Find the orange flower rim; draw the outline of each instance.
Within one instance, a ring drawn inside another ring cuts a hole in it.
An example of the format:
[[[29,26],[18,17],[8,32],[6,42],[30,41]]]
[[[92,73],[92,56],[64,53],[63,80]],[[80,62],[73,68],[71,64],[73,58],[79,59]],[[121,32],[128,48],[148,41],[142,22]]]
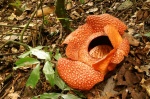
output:
[[[96,84],[104,80],[104,76],[110,71],[115,69],[116,65],[120,63],[124,58],[124,56],[127,56],[129,52],[129,48],[130,49],[128,40],[126,38],[122,38],[122,36],[127,28],[125,24],[118,19],[108,14],[103,14],[99,15],[89,15],[86,20],[86,23],[83,25],[78,27],[78,29],[77,29],[67,36],[63,43],[63,44],[67,44],[66,53],[67,58],[62,58],[58,60],[58,62],[57,69],[60,76],[69,86],[75,89],[82,90],[89,90]]]

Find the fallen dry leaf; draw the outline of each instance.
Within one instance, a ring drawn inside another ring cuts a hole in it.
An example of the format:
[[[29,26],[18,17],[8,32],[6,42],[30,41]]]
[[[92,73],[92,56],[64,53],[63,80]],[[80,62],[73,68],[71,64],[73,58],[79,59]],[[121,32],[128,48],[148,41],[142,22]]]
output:
[[[134,4],[129,0],[127,0],[123,2],[117,9],[118,10],[124,10],[129,8]]]
[[[114,76],[112,76],[112,77],[108,79],[107,83],[104,88],[103,93],[102,91],[100,99],[108,99],[112,96],[113,96],[119,92],[113,90],[115,86],[115,81],[113,79]]]
[[[150,76],[150,72],[149,71],[150,67],[150,63],[149,65],[141,66],[140,67],[136,66],[135,67],[136,70],[138,70],[138,72],[145,72],[147,76]]]
[[[19,94],[15,92],[16,93],[12,93],[8,94],[9,99],[17,99],[21,96]]]
[[[123,36],[127,38],[129,42],[130,45],[135,46],[139,46],[140,42],[137,40],[131,35],[127,33],[126,32]]]
[[[53,14],[54,13],[55,7],[53,6],[49,7],[45,6],[47,7],[43,7],[43,14],[41,9],[39,9],[36,14],[37,17],[43,17],[41,16],[46,15]]]
[[[146,89],[147,92],[150,97],[150,79],[146,80],[141,86],[145,89]]]

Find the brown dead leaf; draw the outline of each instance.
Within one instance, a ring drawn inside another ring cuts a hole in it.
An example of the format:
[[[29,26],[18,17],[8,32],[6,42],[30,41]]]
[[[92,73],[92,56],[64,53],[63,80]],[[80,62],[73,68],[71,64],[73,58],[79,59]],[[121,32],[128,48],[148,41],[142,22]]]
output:
[[[117,10],[121,11],[119,10],[124,10],[129,8],[134,4],[129,0],[127,0],[122,3],[121,4],[117,9]]]
[[[141,86],[145,89],[146,89],[147,92],[150,97],[150,79],[146,80]]]
[[[12,93],[8,94],[9,99],[17,99],[21,96],[19,94],[15,92],[16,93]]]
[[[108,99],[112,96],[113,96],[119,92],[113,90],[115,86],[115,81],[113,79],[113,75],[112,77],[108,79],[107,83],[104,88],[103,93],[102,91],[100,99]]]
[[[100,93],[99,89],[95,88],[91,89],[93,90],[89,90],[91,91],[86,94],[87,99],[100,99]]]
[[[136,66],[135,67],[136,70],[138,70],[138,72],[145,72],[147,76],[150,76],[150,72],[149,71],[150,67],[150,63],[149,65],[141,66],[140,67]]]
[[[127,33],[126,33],[122,36],[125,37],[129,40],[129,44],[133,46],[139,46],[140,42],[137,40],[131,35]]]
[[[48,7],[43,7],[43,14],[41,9],[39,9],[36,14],[37,17],[43,17],[41,16],[46,15],[53,14],[54,13],[55,7],[53,6],[50,7],[46,6]]]
[[[143,12],[144,13],[141,9],[137,12],[136,16],[137,18],[137,20],[141,20],[143,16]]]
[[[79,19],[81,17],[79,13],[77,11],[73,11],[72,13],[71,11],[70,17],[73,19]]]
[[[71,9],[73,5],[72,0],[67,0],[66,10],[70,10]]]
[[[136,74],[129,70],[127,70],[124,77],[125,77],[125,79],[128,85],[129,84],[130,85],[138,83],[142,80],[141,79],[139,76],[141,75]]]

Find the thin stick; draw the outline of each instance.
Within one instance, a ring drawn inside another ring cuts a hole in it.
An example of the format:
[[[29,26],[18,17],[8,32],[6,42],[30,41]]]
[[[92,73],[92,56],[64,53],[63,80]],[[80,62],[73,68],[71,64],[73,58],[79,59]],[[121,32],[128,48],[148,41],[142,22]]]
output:
[[[40,3],[37,7],[37,9],[36,8],[28,22],[21,32],[20,42],[22,43],[23,42],[23,38],[25,30],[26,30],[29,25],[29,24],[35,15],[37,11],[38,8],[39,10],[40,5],[41,7],[41,1]]]
[[[16,44],[24,46],[26,50],[29,50],[29,46],[23,43],[15,41],[10,41],[12,40],[6,42],[6,43],[1,46],[0,45],[0,50],[6,45],[10,43],[16,43]]]

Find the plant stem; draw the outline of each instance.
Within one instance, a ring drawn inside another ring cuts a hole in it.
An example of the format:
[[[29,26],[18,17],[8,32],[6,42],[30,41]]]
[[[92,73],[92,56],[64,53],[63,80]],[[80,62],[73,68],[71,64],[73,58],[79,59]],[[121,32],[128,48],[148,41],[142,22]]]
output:
[[[37,10],[36,8],[28,22],[21,32],[20,42],[22,43],[23,42],[23,38],[25,30],[27,29],[31,21],[35,15],[37,11],[38,8],[39,10],[39,6],[40,7],[42,3],[40,1],[40,3],[37,8]]]
[[[6,43],[1,46],[0,45],[0,50],[6,45],[10,43],[16,43],[16,44],[24,46],[26,50],[29,50],[29,46],[23,43],[15,41],[10,41],[12,40],[6,42]]]
[[[55,12],[59,20],[60,20],[60,22],[62,25],[62,26],[66,32],[70,32],[69,26],[70,27],[70,23],[69,20],[65,20],[68,19],[68,16],[65,8],[65,0],[58,0],[56,1],[56,9]],[[59,19],[60,18],[60,19]]]

